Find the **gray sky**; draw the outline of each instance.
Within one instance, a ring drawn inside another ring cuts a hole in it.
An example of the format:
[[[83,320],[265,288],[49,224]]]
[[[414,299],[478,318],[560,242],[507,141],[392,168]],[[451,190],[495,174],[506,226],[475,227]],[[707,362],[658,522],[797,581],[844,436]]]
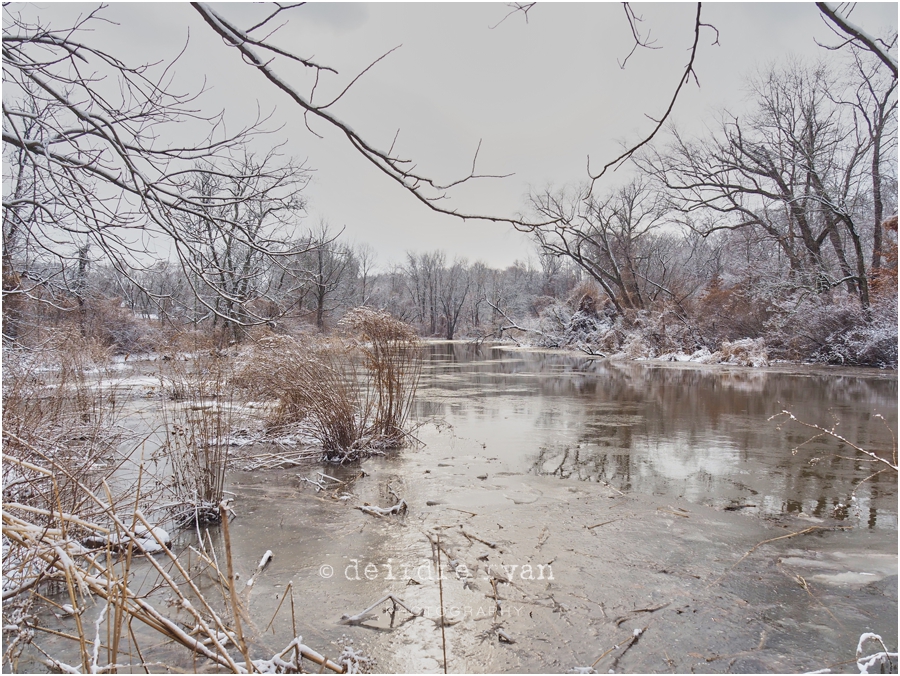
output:
[[[634,141],[654,125],[645,115],[661,115],[685,65],[693,35],[694,4],[634,4],[658,50],[638,50],[623,71],[618,64],[631,50],[631,33],[620,3],[538,3],[525,18],[520,12],[492,29],[510,10],[501,3],[313,3],[290,12],[290,22],[275,37],[280,45],[340,71],[320,82],[317,98],[337,93],[362,69],[389,49],[403,45],[363,77],[331,110],[376,146],[387,148],[399,128],[398,151],[418,163],[418,170],[442,182],[466,176],[480,138],[479,173],[515,174],[503,180],[487,179],[455,189],[451,204],[463,211],[511,217],[523,208],[528,189],[584,181],[588,154],[595,168],[619,154],[622,142]],[[191,36],[175,76],[176,89],[197,89],[206,77],[207,92],[199,102],[210,113],[224,108],[231,131],[248,122],[260,110],[272,114],[271,127],[282,127],[266,143],[285,142],[284,151],[317,170],[307,193],[310,203],[309,227],[323,218],[354,240],[374,246],[380,267],[403,260],[404,252],[444,249],[448,254],[503,267],[533,252],[527,237],[503,225],[463,221],[432,213],[356,153],[338,131],[313,123],[322,140],[307,132],[299,108],[227,49],[188,5],[169,3],[113,4],[105,14],[119,25],[99,28],[95,38],[131,63],[172,57]],[[674,118],[682,129],[700,131],[724,105],[738,113],[743,105],[744,75],[790,54],[836,59],[814,42],[837,43],[812,3],[719,3],[703,5],[703,20],[719,29],[719,45],[713,47],[714,32],[704,29],[696,67],[701,87],[690,85],[677,105]],[[851,18],[875,34],[897,23],[897,3],[859,3]],[[59,25],[85,5],[38,4],[35,12]],[[215,7],[240,24],[259,15],[259,8],[235,3]],[[308,74],[280,63],[276,70],[304,94],[310,92]],[[611,175],[599,190],[627,180],[621,173]]]

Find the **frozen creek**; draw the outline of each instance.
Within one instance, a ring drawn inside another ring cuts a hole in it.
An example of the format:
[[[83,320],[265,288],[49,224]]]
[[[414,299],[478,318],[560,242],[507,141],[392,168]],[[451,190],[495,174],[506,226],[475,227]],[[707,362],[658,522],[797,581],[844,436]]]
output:
[[[592,665],[596,672],[794,672],[821,669],[855,672],[854,651],[861,632],[880,632],[891,650],[897,646],[897,475],[886,473],[860,484],[874,469],[848,449],[821,439],[792,450],[813,436],[813,430],[766,420],[786,408],[805,421],[828,425],[839,419],[841,433],[866,449],[889,450],[897,427],[897,374],[864,370],[777,366],[765,370],[678,364],[595,361],[574,355],[505,350],[459,343],[431,343],[416,408],[421,446],[351,467],[314,466],[230,474],[238,516],[230,533],[241,592],[263,655],[291,641],[291,614],[285,602],[268,632],[266,626],[292,582],[298,631],[306,644],[334,659],[347,644],[374,660],[369,669],[379,672],[443,672],[444,649],[439,618],[443,605],[447,667],[450,672],[567,672]],[[362,627],[339,623],[341,616],[358,614],[388,593],[425,612],[421,618],[383,602]],[[406,514],[377,517],[354,508],[366,504],[389,508],[400,496],[408,503]],[[304,478],[319,470],[347,483],[319,493]],[[266,549],[275,554],[271,564],[246,587]],[[435,533],[440,533],[442,581],[433,563]],[[186,548],[194,536],[182,531],[173,547]],[[191,671],[197,666],[172,660],[173,666]]]

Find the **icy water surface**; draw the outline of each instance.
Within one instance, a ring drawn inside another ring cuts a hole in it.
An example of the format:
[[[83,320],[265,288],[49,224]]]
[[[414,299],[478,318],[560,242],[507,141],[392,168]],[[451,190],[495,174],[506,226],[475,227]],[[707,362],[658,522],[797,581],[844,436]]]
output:
[[[430,343],[415,412],[421,446],[351,467],[310,466],[262,472],[234,471],[230,483],[238,516],[231,525],[234,558],[253,639],[252,653],[265,658],[292,640],[290,603],[283,596],[292,588],[297,629],[306,644],[334,659],[347,644],[373,659],[370,671],[443,673],[445,654],[448,672],[569,672],[577,668],[636,673],[855,671],[854,652],[861,632],[879,632],[892,650],[897,646],[897,474],[878,474],[866,457],[800,426],[767,419],[787,408],[802,420],[832,426],[863,448],[890,452],[897,423],[897,373],[804,367],[744,368],[593,360],[574,355],[505,350],[459,343]],[[341,616],[358,614],[387,594],[424,613],[420,618],[382,602],[363,627],[340,624]],[[390,508],[401,496],[410,507],[405,515],[377,517],[355,508],[367,504]],[[305,481],[320,470],[346,483],[319,493]],[[193,661],[177,662],[160,645],[145,654],[191,672]],[[266,549],[275,557],[251,587],[245,585]],[[191,533],[181,533],[181,548],[190,543]]]
[[[863,631],[879,631],[891,647],[897,642],[897,477],[886,473],[860,484],[875,469],[848,448],[817,440],[791,452],[814,432],[766,419],[786,408],[807,422],[839,423],[843,434],[866,448],[890,449],[896,422],[897,379],[892,373],[795,367],[762,371],[739,368],[594,361],[575,356],[499,350],[462,344],[432,344],[416,411],[424,446],[361,466],[329,471],[349,484],[331,494],[317,493],[299,480],[316,470],[235,474],[233,488],[244,507],[232,530],[247,576],[264,550],[273,549],[276,559],[248,595],[253,612],[267,620],[292,580],[305,641],[326,653],[350,642],[376,660],[372,669],[383,672],[442,672],[445,647],[450,672],[567,672],[577,667],[624,672],[793,672],[825,668],[852,672],[856,642]],[[340,616],[357,614],[389,592],[426,615],[418,619],[383,602],[366,626],[339,625]],[[400,495],[410,504],[407,516],[376,518],[353,508],[364,503],[387,507]],[[434,556],[437,532],[441,533],[443,579],[439,581]],[[275,647],[290,640],[283,622],[269,642]]]

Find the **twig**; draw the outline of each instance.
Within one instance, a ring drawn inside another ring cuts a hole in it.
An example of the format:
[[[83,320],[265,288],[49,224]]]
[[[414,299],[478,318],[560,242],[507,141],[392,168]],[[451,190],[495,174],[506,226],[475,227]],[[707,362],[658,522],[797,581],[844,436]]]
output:
[[[224,500],[219,506],[221,518],[226,556],[227,574],[231,596],[232,608],[232,614],[239,647],[245,658],[245,663],[248,670],[252,669],[252,664],[247,646],[243,636],[240,617],[240,609],[234,582],[234,576],[228,520],[228,510]]]
[[[625,641],[615,645],[602,654],[592,663],[591,668],[592,669],[606,656],[615,650],[623,646],[628,647],[641,635],[649,628],[645,626],[644,628],[635,630]]]
[[[273,555],[272,550],[267,550],[261,559],[256,570],[246,584],[247,587],[252,587],[256,579],[267,565],[271,562]]]
[[[511,638],[507,632],[501,628],[497,628],[497,634],[500,641],[506,643],[510,644],[514,644],[517,642]]]
[[[437,534],[437,558],[438,574],[439,590],[440,608],[441,630],[443,657],[443,670],[446,675],[447,672],[447,666],[446,643],[444,615],[443,592],[442,582],[443,576],[441,573],[441,558],[440,531]]]
[[[400,499],[400,502],[389,508],[382,508],[370,505],[356,506],[355,508],[367,514],[379,517],[402,513],[408,510],[408,506],[405,500]]]
[[[621,518],[617,518],[610,520],[606,521],[590,526],[586,526],[587,529],[590,530],[621,520],[623,519]]]
[[[460,531],[465,537],[471,541],[476,541],[486,545],[490,548],[494,549],[498,549],[498,544],[493,542],[487,541],[483,539],[468,533],[464,530]]]
[[[424,616],[424,609],[417,611],[410,609],[403,601],[392,594],[388,594],[380,599],[364,610],[357,614],[352,616],[345,615],[340,619],[340,624],[349,625],[357,625],[368,619],[372,619],[367,614],[386,601],[390,600],[395,606],[400,606],[415,617]]]
[[[292,592],[293,587],[292,586],[294,582],[290,581],[285,591],[282,595],[282,597],[270,621],[266,627],[263,631],[264,634],[272,625],[280,609],[288,595],[289,592]]]
[[[817,526],[813,526],[803,530],[776,537],[761,541],[755,545],[749,550],[736,562],[729,568],[718,578],[709,584],[707,588],[714,586],[727,576],[730,572],[753,552],[762,545],[772,542],[798,536],[819,530],[846,530],[850,528],[841,526],[835,527]]]
[[[629,610],[629,614],[648,613],[653,613],[657,611],[665,608],[669,606],[672,602],[667,602],[662,604],[655,606],[645,608],[637,609],[630,611]],[[617,627],[629,619],[628,615],[616,619],[615,623]]]

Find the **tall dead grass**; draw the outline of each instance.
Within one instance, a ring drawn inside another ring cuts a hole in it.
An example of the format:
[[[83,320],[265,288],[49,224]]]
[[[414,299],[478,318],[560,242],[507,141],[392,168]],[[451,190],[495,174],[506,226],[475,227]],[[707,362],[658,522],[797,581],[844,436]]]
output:
[[[52,509],[46,516],[19,505],[5,505],[2,530],[5,545],[3,607],[6,648],[2,661],[13,671],[18,671],[21,655],[27,649],[50,669],[66,673],[112,673],[165,668],[171,666],[144,658],[161,642],[188,651],[197,671],[211,667],[231,673],[301,673],[303,658],[339,674],[344,668],[305,646],[299,636],[270,657],[253,659],[250,652],[253,643],[240,627],[241,603],[234,587],[227,519],[222,518],[226,546],[220,553],[199,543],[194,564],[185,563],[169,546],[160,530],[153,527],[138,507],[143,499],[140,485],[134,493],[128,516],[110,502],[111,491],[106,481],[95,491],[53,458],[45,457],[42,465],[29,462],[29,469],[43,477],[51,488],[50,495],[58,495],[56,478],[67,475],[86,499],[86,510],[96,515],[90,521],[81,514]],[[62,630],[44,626],[33,605],[63,613]],[[150,630],[152,638],[142,646],[134,627],[135,621]],[[215,586],[202,591],[197,578],[206,570]],[[45,594],[48,583],[62,591],[63,599],[54,600]],[[17,577],[7,575],[6,564],[9,558],[18,562]],[[31,448],[36,457],[44,455],[38,447]],[[220,504],[219,510],[224,518],[228,509]],[[219,567],[227,562],[227,574]]]
[[[223,499],[230,448],[234,406],[234,371],[231,360],[213,349],[162,362],[160,377],[164,389],[171,398],[162,406],[165,434],[160,455],[166,460],[170,473],[165,484],[170,494],[171,515],[178,528],[193,522],[197,527],[220,522],[219,504]]]
[[[6,351],[4,363],[3,417],[2,608],[4,671],[34,671],[35,660],[51,670],[66,673],[106,673],[167,670],[179,662],[236,673],[301,673],[303,658],[338,673],[344,668],[305,646],[298,635],[283,649],[254,659],[261,637],[243,633],[239,617],[247,609],[234,588],[226,504],[222,501],[230,428],[231,366],[227,359],[208,353],[161,362],[168,391],[177,394],[169,403],[161,452],[145,462],[125,448],[120,451],[123,406],[112,387],[105,386],[101,375],[106,352],[73,337],[39,353]],[[225,533],[225,547],[216,552],[208,534],[184,557],[171,548],[168,534],[158,526],[161,516],[173,513],[183,521],[218,522]],[[150,660],[165,645],[167,664]]]
[[[110,356],[105,347],[74,334],[60,335],[39,350],[4,349],[3,372],[3,502],[21,502],[41,508],[58,507],[76,511],[82,498],[66,474],[58,477],[54,503],[45,493],[46,483],[28,467],[28,463],[41,462],[33,449],[65,465],[71,474],[78,477],[104,476],[125,462],[118,448],[130,435],[118,424],[123,414],[121,401],[116,391],[103,376]],[[8,459],[18,460],[20,464],[4,462]]]
[[[372,418],[372,432],[382,446],[401,446],[405,434],[404,430],[418,385],[423,361],[421,344],[413,327],[395,318],[386,312],[363,307],[350,310],[341,321],[339,327],[361,353],[374,391],[374,410]]]
[[[295,430],[307,433],[320,445],[326,460],[344,462],[357,459],[367,453],[402,446],[407,436],[405,429],[421,371],[422,353],[415,330],[385,312],[359,308],[350,312],[339,325],[339,334],[327,340],[302,343],[285,336],[275,336],[259,341],[240,376],[240,383],[254,394],[276,402],[268,421],[270,430],[280,431]]]

